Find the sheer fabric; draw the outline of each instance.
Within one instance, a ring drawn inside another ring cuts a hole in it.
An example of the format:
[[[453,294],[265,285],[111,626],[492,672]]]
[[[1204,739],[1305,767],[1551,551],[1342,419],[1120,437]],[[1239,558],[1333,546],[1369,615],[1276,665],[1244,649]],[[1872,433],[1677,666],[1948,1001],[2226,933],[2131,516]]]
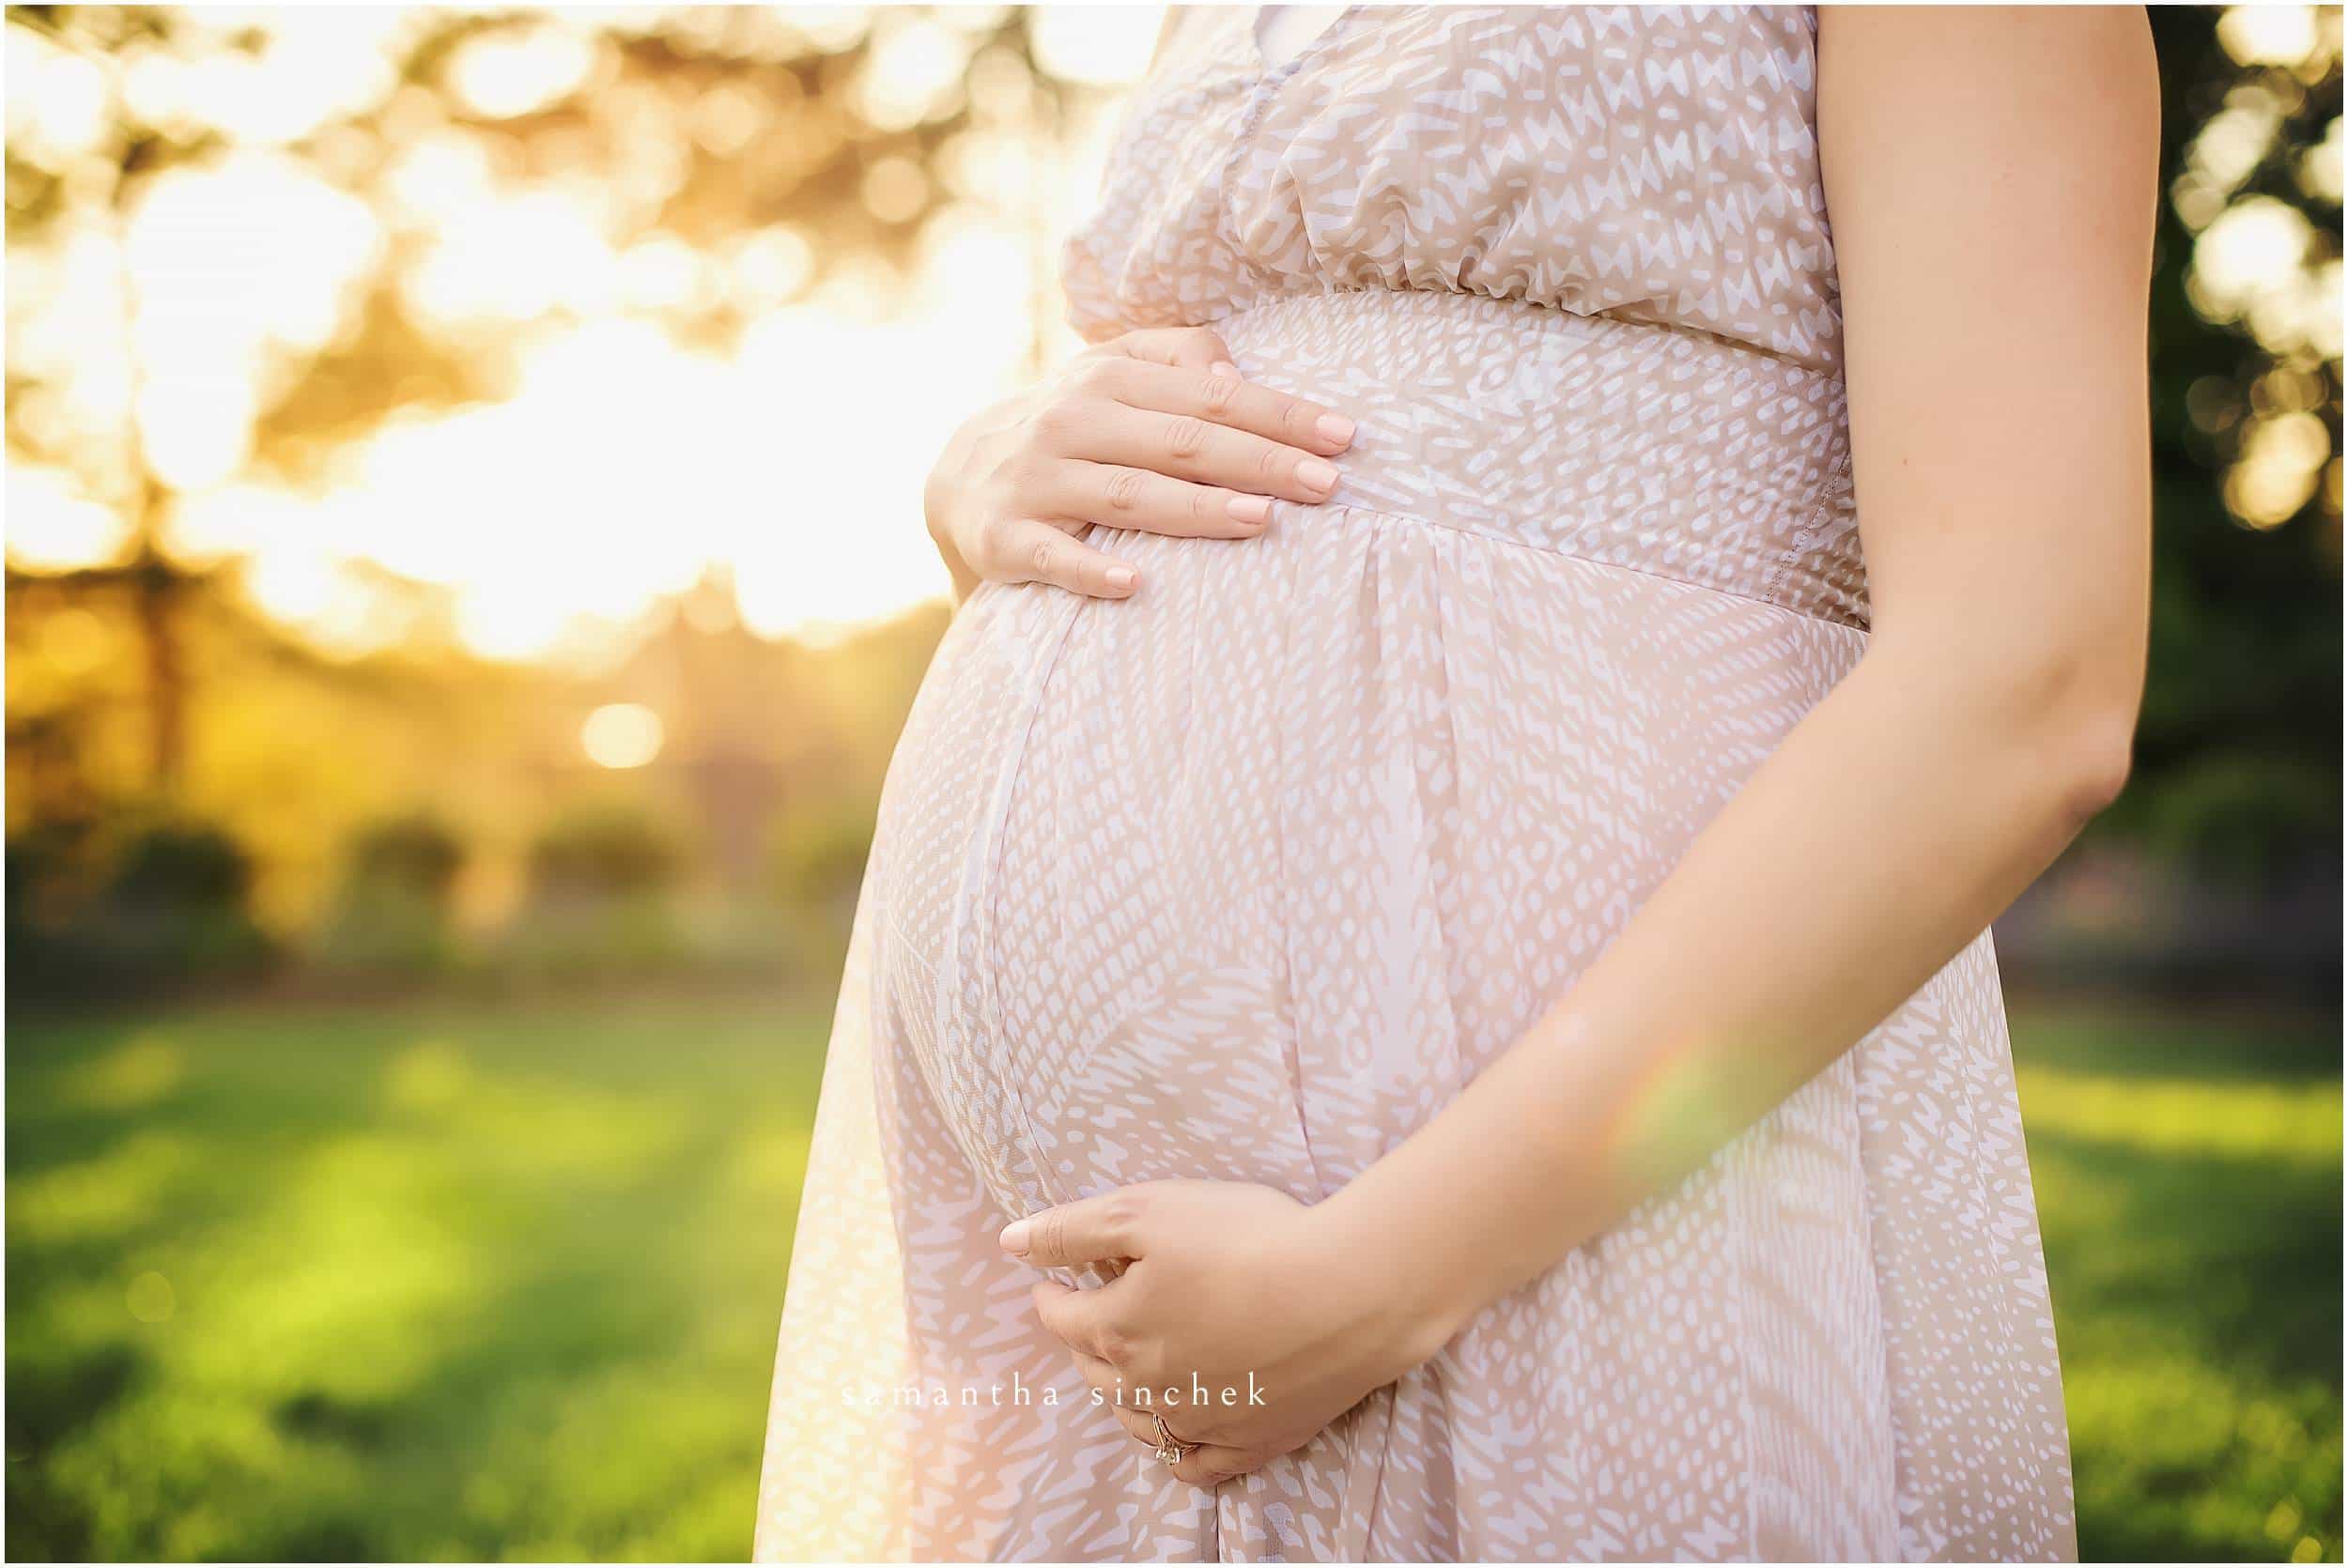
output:
[[[1986,932],[1843,1058],[1683,1182],[1480,1314],[1442,1353],[1290,1455],[1211,1491],[1176,1482],[1090,1398],[992,1237],[1013,1216],[1138,1179],[1188,1175],[1269,1183],[1310,1201],[1332,1192],[1432,1115],[1572,985],[1739,785],[1864,652],[1869,613],[1849,472],[1837,286],[1815,145],[1815,14],[1804,8],[1355,8],[1273,66],[1245,7],[1185,14],[1125,115],[1096,212],[1062,249],[1070,320],[1095,342],[1141,325],[1213,324],[1248,377],[1325,401],[1361,422],[1328,503],[1275,502],[1268,533],[1244,544],[1101,531],[1147,585],[1122,604],[990,584],[956,614],[891,764],[841,996],[784,1314],[757,1536],[759,1557],[1132,1560],[2069,1559],[2077,1553],[2059,1365],[1995,961]]]

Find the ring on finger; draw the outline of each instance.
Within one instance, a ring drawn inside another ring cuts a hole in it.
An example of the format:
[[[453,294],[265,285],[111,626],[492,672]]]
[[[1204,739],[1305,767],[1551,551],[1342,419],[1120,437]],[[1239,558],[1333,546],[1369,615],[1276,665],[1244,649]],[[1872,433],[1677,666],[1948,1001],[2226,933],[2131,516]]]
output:
[[[1170,1469],[1197,1449],[1197,1444],[1182,1442],[1172,1434],[1161,1414],[1153,1410],[1150,1413],[1159,1440],[1155,1456]]]

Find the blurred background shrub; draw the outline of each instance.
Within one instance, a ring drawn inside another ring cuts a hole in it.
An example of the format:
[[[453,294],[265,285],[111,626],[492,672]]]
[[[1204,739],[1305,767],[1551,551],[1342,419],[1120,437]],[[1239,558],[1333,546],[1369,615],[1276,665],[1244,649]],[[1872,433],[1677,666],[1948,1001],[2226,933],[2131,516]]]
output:
[[[920,478],[954,423],[1070,351],[1052,267],[1161,20],[1152,8],[8,8],[7,815],[9,1556],[740,1556],[747,1548],[765,1380],[826,1022],[889,748],[949,614],[920,519]],[[2150,684],[2130,791],[2000,928],[2072,1403],[2088,1555],[2337,1558],[2340,1516],[2340,23],[2337,8],[2157,8],[2167,157],[2153,317],[2157,595]]]
[[[466,852],[454,828],[428,812],[416,811],[359,829],[354,835],[339,904],[327,918],[317,939],[314,961],[324,970],[356,975],[383,974],[425,978],[452,971],[459,950],[453,929],[455,886]]]

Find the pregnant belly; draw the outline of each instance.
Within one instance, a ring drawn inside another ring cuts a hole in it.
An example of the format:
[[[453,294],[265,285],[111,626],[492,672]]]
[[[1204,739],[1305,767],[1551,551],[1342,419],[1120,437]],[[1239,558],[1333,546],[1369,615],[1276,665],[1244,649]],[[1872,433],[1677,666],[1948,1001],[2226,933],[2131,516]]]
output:
[[[1261,1181],[1310,1200],[1331,1192],[1433,1114],[1554,1001],[1620,928],[1728,795],[1859,655],[1864,634],[1744,597],[1367,508],[1277,504],[1267,534],[1241,543],[1114,534],[1102,542],[1142,570],[1144,592],[1114,604],[1032,587],[981,589],[956,617],[922,689],[890,770],[876,842],[885,891],[882,970],[899,1080],[920,1085],[984,1187],[1011,1212],[1137,1180],[1183,1176]]]

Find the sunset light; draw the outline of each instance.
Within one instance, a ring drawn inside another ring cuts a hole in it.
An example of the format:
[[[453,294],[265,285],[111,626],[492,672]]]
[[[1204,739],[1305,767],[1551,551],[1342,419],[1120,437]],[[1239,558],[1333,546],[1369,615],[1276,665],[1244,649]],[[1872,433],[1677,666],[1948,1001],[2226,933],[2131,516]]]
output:
[[[1037,324],[1002,301],[1043,297],[1057,233],[1089,193],[1108,120],[1096,109],[1052,155],[1023,147],[1024,87],[958,138],[946,167],[958,184],[921,223],[904,287],[867,263],[845,261],[811,290],[821,237],[782,223],[701,242],[641,220],[674,193],[696,149],[739,150],[763,111],[733,87],[712,88],[682,127],[613,92],[598,111],[624,121],[629,151],[620,180],[518,165],[395,80],[389,55],[425,12],[259,10],[196,14],[197,31],[253,26],[261,43],[251,55],[158,50],[98,60],[20,28],[8,35],[9,137],[23,155],[61,170],[95,154],[111,101],[228,140],[224,155],[173,169],[144,186],[116,232],[90,225],[9,247],[11,363],[41,372],[19,416],[64,450],[136,450],[166,493],[162,537],[189,561],[230,565],[260,609],[340,654],[399,639],[404,622],[369,603],[380,573],[447,594],[463,645],[497,660],[607,657],[656,605],[714,567],[730,570],[745,622],[761,635],[828,637],[944,592],[948,581],[922,528],[920,478],[956,423],[1029,375]],[[287,465],[256,449],[256,432],[295,358],[345,351],[361,330],[368,278],[386,268],[409,316],[445,352],[478,345],[488,397],[412,408]],[[990,63],[970,58],[988,13],[782,8],[767,25],[838,47],[873,33],[857,92],[876,126],[914,127],[965,88],[984,99]],[[615,75],[614,12],[550,12],[473,34],[449,62],[451,106],[488,122],[522,122]],[[23,570],[59,571],[111,561],[130,546],[96,460],[65,466],[20,457],[9,469],[8,558]],[[1064,79],[1113,88],[1145,66],[1158,10],[1071,8],[1038,18],[1038,55]],[[877,220],[902,223],[933,208],[928,175],[909,161],[871,164],[861,196]],[[716,310],[737,324],[725,346],[681,337],[671,318]],[[395,147],[330,122],[380,101],[375,123],[409,126]],[[348,175],[378,167],[378,205],[349,194]],[[1043,333],[1063,351],[1073,339],[1050,318]]]

